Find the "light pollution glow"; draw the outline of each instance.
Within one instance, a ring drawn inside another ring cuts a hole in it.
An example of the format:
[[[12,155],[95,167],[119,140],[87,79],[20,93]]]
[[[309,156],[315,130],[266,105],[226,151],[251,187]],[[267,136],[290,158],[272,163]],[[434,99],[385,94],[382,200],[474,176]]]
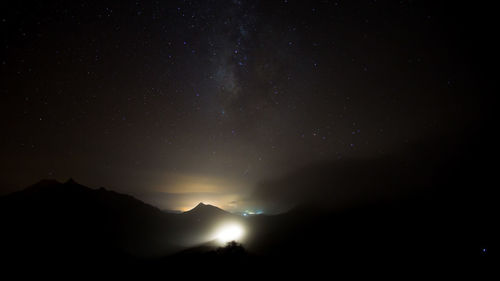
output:
[[[224,244],[231,241],[239,241],[243,236],[245,231],[242,225],[237,223],[233,223],[229,224],[226,224],[218,228],[215,237],[219,243]]]
[[[193,208],[200,202],[207,204],[213,205],[228,211],[242,211],[249,207],[241,205],[241,199],[248,195],[250,189],[246,186],[233,180],[205,176],[182,174],[169,174],[164,177],[161,184],[157,185],[153,191],[148,194],[144,194],[140,197],[144,200],[163,209],[183,211],[187,211]]]

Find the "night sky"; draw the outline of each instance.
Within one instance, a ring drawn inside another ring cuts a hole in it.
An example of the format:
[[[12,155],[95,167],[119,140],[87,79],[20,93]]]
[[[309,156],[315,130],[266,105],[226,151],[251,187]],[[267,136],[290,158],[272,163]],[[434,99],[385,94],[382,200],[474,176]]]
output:
[[[65,181],[69,178],[95,188],[102,186],[133,195],[162,209],[187,210],[202,201],[233,211],[271,209],[272,201],[261,200],[262,187],[296,173],[327,162],[336,167],[363,167],[393,156],[411,160],[404,151],[418,146],[437,148],[434,144],[454,140],[485,137],[493,128],[487,126],[494,73],[491,60],[493,19],[489,8],[437,1],[268,1],[221,0],[215,1],[13,1],[1,4],[0,25],[2,32],[0,47],[1,143],[0,183],[3,193],[25,187],[47,177]],[[288,192],[285,187],[269,198],[280,198]],[[488,147],[489,140],[477,141]]]

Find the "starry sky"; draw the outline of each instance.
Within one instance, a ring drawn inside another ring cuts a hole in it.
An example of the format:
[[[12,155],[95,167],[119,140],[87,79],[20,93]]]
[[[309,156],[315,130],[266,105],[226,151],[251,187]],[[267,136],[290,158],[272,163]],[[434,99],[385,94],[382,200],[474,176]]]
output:
[[[367,164],[390,155],[408,155],[400,152],[424,143],[428,146],[447,140],[482,138],[489,121],[494,75],[491,59],[493,21],[489,7],[438,1],[356,1],[234,0],[178,1],[12,1],[1,4],[0,25],[2,32],[0,48],[1,142],[0,184],[4,193],[24,187],[46,177],[64,181],[70,178],[92,187],[103,187],[131,194],[162,209],[187,210],[201,201],[232,210],[267,208],[258,195],[271,182],[320,163],[335,163],[331,169],[342,170],[344,161]],[[284,187],[273,198],[288,192]]]

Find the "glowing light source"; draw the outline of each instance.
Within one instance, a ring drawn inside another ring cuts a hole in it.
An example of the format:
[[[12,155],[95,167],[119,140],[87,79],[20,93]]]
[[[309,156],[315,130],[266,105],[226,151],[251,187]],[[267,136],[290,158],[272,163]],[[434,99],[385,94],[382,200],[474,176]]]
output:
[[[263,211],[261,210],[254,211],[246,210],[243,212],[243,216],[246,216],[259,215],[263,214]]]
[[[227,242],[239,240],[243,235],[244,234],[244,230],[242,226],[238,224],[234,223],[232,224],[224,225],[216,232],[216,236],[217,240],[221,243],[227,243]]]

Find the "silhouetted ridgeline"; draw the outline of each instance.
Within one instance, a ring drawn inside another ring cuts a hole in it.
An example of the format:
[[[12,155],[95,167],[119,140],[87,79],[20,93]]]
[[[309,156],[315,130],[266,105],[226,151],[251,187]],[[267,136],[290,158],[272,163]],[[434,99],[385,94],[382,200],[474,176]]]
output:
[[[254,268],[258,269],[286,270],[293,266],[304,269],[310,267],[328,271],[336,267],[341,268],[348,264],[396,264],[413,267],[415,261],[436,264],[452,261],[477,266],[490,265],[494,242],[496,238],[492,225],[484,224],[489,220],[493,221],[493,214],[484,212],[488,209],[471,207],[465,211],[449,209],[449,205],[429,200],[422,201],[418,197],[405,201],[367,205],[360,207],[333,211],[305,206],[297,207],[286,213],[272,216],[261,215],[245,218],[231,214],[213,206],[201,204],[192,210],[181,214],[166,213],[129,196],[104,189],[90,189],[71,180],[65,183],[45,180],[23,190],[0,198],[2,264],[7,268],[20,265],[50,268],[55,265],[59,268],[76,268],[116,270],[122,271],[146,269],[152,273],[165,270],[181,271],[194,267],[206,270],[217,268],[232,270]],[[214,225],[228,219],[239,221],[247,230],[243,245],[232,244],[224,249],[207,238]]]

